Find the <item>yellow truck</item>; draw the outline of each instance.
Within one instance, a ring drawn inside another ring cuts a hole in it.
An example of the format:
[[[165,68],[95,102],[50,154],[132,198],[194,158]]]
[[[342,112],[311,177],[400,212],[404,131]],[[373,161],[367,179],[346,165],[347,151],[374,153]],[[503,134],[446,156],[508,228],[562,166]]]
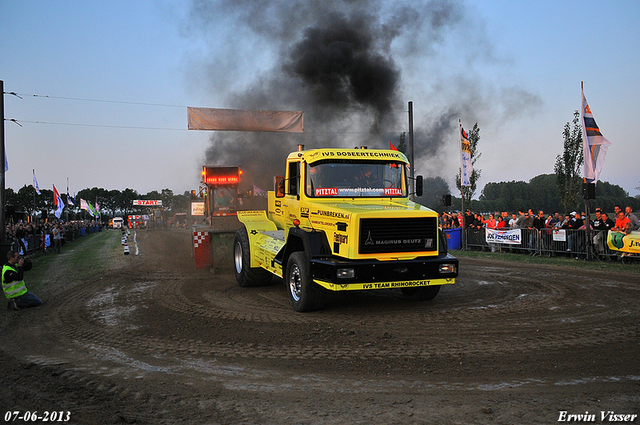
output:
[[[288,155],[284,176],[275,177],[275,190],[268,192],[268,211],[238,211],[238,219],[243,225],[236,233],[233,246],[234,270],[238,285],[245,287],[265,285],[276,275],[284,280],[293,309],[301,312],[322,309],[328,291],[400,289],[406,297],[418,300],[434,299],[442,285],[455,283],[458,272],[458,260],[447,252],[446,241],[438,225],[437,213],[410,200],[408,161],[404,154],[394,150],[333,148],[306,150],[300,145],[299,150]],[[422,179],[419,175],[416,179],[416,193],[420,196],[422,189]]]

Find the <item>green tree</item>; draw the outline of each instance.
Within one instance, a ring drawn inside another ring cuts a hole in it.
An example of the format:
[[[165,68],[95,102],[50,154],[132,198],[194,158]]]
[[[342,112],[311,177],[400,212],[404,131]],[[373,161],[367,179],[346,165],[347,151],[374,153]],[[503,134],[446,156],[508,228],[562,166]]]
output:
[[[53,190],[45,189],[41,189],[41,195],[36,195],[36,200],[37,210],[46,210],[49,217],[52,217],[54,212],[56,209],[54,198],[54,194]]]
[[[400,135],[398,144],[396,148],[401,152],[406,155],[408,155],[407,151],[406,138],[406,132],[404,132],[400,134]]]
[[[133,200],[141,198],[140,194],[133,189],[127,188],[123,191],[122,191],[118,200],[117,205],[118,210],[120,210],[124,216],[129,215],[129,213],[134,211]]]
[[[503,211],[514,212],[521,208],[527,209],[531,208],[537,211],[541,209],[547,212],[551,212],[560,211],[562,207],[560,201],[556,184],[556,178],[555,174],[543,174],[532,178],[529,182],[517,181],[493,183],[494,182],[487,183],[483,189],[479,198],[481,207],[475,207],[482,211]]]
[[[18,211],[23,211],[31,214],[36,211],[38,207],[37,198],[43,195],[37,195],[33,186],[31,185],[25,185],[21,188],[20,188],[13,199],[14,205]]]
[[[564,146],[563,154],[556,157],[556,161],[554,169],[556,175],[558,192],[565,212],[569,211],[577,206],[581,188],[581,182],[580,169],[583,163],[582,134],[582,129],[579,123],[579,111],[574,111],[573,125],[573,129],[568,121],[565,125],[563,130]]]
[[[443,198],[443,195],[450,194],[450,189],[444,178],[437,176],[439,177],[430,177],[424,178],[423,187],[424,185],[423,195],[415,198],[416,202],[427,207],[440,212],[445,210],[442,202]]]
[[[173,192],[171,189],[165,188],[166,189],[162,189],[161,199],[162,200],[163,208],[167,210],[172,210],[173,208],[173,202],[175,197]]]
[[[121,193],[119,190],[112,190],[108,191],[109,203],[108,207],[111,212],[111,215],[115,217],[118,206],[118,203],[117,203]]]
[[[468,134],[470,146],[470,152],[472,168],[472,172],[469,179],[470,183],[470,186],[461,186],[461,171],[460,167],[456,177],[456,186],[461,193],[465,209],[470,209],[471,207],[472,199],[477,189],[477,182],[481,175],[481,170],[476,168],[475,164],[482,154],[477,151],[480,135],[480,131],[477,121]]]
[[[141,199],[148,200],[162,200],[163,204],[163,208],[166,203],[166,201],[160,192],[155,190],[151,191],[144,195],[141,195]],[[151,212],[154,207],[144,206],[137,206],[136,208],[138,214],[151,214]]]
[[[535,211],[542,210],[547,213],[559,212],[562,210],[562,206],[557,189],[556,182],[556,176],[553,174],[542,174],[532,178],[529,182],[529,188],[530,196],[526,208],[533,208]]]
[[[171,213],[188,212],[190,208],[191,195],[190,191],[186,191],[182,194],[174,195],[172,203]]]

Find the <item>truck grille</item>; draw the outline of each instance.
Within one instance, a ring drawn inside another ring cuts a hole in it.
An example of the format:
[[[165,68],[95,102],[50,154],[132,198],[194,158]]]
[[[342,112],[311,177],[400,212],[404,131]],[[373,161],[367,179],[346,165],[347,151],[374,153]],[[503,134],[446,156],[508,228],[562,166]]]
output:
[[[417,218],[365,218],[360,220],[359,245],[359,254],[383,253],[436,251],[438,238],[437,233],[437,219],[433,217],[421,217]]]

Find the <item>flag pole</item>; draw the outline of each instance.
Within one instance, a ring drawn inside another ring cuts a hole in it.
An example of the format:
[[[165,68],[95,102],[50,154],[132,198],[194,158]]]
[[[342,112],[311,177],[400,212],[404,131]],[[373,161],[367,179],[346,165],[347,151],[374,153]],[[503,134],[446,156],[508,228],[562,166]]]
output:
[[[67,193],[66,191],[67,199],[65,204],[66,212],[66,221],[68,224],[69,218],[69,210],[68,205],[69,201],[68,196],[69,198],[69,179],[67,176]]]
[[[463,190],[464,186],[461,186],[461,198],[462,220],[461,226],[462,232],[462,246],[463,250],[466,250],[466,229],[465,224],[466,216],[464,208],[464,195]]]
[[[33,209],[34,220],[35,222],[36,206],[36,193],[37,191],[35,186],[34,185],[33,197],[33,201],[34,211]],[[35,175],[35,169],[32,169],[33,175],[34,177]]]
[[[590,211],[590,201],[587,179],[585,175],[583,185],[584,185],[583,192],[583,196],[585,204],[586,220],[585,226],[586,236],[586,260],[589,261],[594,257],[592,242],[593,243],[591,228]],[[584,97],[584,83],[585,82],[581,81],[581,97],[580,101],[581,107],[581,116],[584,117],[584,106],[582,100]],[[586,161],[588,160],[587,156],[588,152],[584,152],[585,142],[587,142],[583,140],[583,160]],[[587,135],[586,134],[583,128],[583,135]],[[583,167],[583,174],[585,174],[584,169]],[[590,154],[589,159],[590,161]]]
[[[466,245],[466,227],[465,225],[466,215],[464,207],[464,190],[463,177],[462,164],[461,162],[460,175],[460,183],[461,201],[461,205],[462,221],[461,225],[462,233],[461,231],[462,237],[462,250],[466,250],[467,246]],[[458,139],[462,138],[461,137],[461,119],[459,119]],[[462,141],[458,141],[459,147]]]
[[[5,195],[5,166],[6,162],[5,139],[4,114],[4,84],[3,80],[0,80],[0,96],[3,96],[0,100],[0,116],[2,119],[2,123],[0,123],[0,154],[2,162],[0,173],[0,243],[5,242],[6,236],[6,227],[5,206],[6,202]]]
[[[408,105],[409,131],[409,139],[410,161],[410,180],[411,184],[410,197],[411,201],[415,201],[415,183],[414,176],[415,170],[414,155],[413,132],[413,102],[409,100]]]

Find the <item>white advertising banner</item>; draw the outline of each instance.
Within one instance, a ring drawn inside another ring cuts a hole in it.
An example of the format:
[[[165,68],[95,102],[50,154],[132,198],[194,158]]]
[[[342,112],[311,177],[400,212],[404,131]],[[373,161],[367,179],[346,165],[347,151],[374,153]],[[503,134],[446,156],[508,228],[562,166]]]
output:
[[[194,201],[196,202],[191,202],[191,215],[194,216],[204,216],[205,214],[205,202],[201,201]]]
[[[297,111],[241,110],[207,108],[187,107],[188,119],[188,130],[240,131],[295,132],[303,132],[303,111]]]
[[[490,229],[486,228],[486,242],[489,243],[514,244],[521,244],[521,229],[505,230],[500,230]]]
[[[553,230],[553,237],[552,235],[553,241],[567,242],[566,241],[566,232],[564,229],[560,229],[558,230]]]

